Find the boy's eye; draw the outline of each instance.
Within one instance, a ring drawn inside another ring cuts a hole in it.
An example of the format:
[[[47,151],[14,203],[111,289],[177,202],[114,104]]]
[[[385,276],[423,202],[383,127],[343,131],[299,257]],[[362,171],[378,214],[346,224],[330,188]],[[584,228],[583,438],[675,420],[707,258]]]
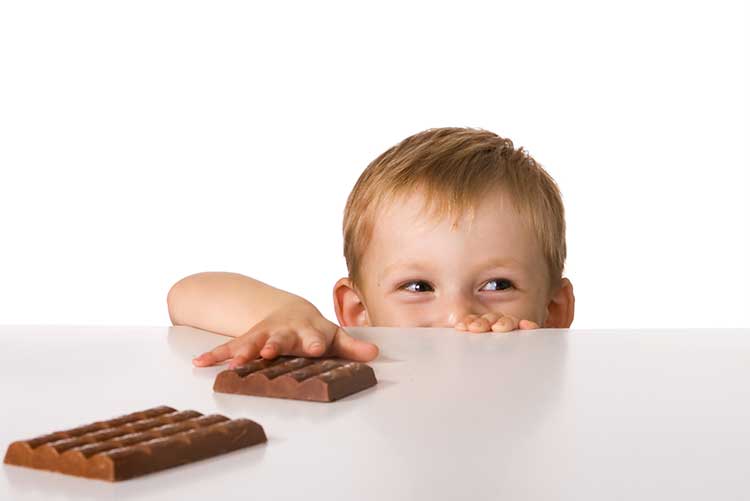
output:
[[[513,283],[506,279],[492,279],[486,283],[482,290],[502,291],[513,288]],[[426,281],[412,281],[402,286],[401,288],[411,292],[429,292],[434,290]]]
[[[411,292],[421,292],[432,291],[432,287],[428,283],[424,281],[415,281],[407,283],[400,288],[407,290]]]
[[[505,290],[513,287],[513,283],[506,279],[493,279],[488,281],[486,285],[490,285],[495,284],[488,289],[482,289],[485,290]]]

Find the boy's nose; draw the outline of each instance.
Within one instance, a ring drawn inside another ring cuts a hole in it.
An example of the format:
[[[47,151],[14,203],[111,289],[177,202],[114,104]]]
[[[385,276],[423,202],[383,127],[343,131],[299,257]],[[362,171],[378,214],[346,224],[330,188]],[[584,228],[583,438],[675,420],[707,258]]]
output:
[[[456,323],[464,319],[467,315],[472,314],[481,315],[486,313],[484,307],[477,305],[471,300],[462,296],[460,297],[452,298],[449,302],[442,307],[442,315],[438,312],[438,318],[435,327],[454,327]]]

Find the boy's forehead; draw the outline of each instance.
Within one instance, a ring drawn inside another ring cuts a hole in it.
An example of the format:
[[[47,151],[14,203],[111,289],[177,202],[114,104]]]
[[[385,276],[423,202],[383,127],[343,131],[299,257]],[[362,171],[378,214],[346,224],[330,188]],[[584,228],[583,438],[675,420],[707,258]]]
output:
[[[467,232],[473,230],[476,223],[480,226],[477,230],[496,230],[501,228],[508,232],[518,233],[522,225],[518,212],[508,199],[499,193],[477,200],[462,208],[451,208],[449,204],[441,205],[434,200],[431,205],[419,191],[407,196],[394,196],[380,201],[374,208],[376,214],[373,231],[381,230],[381,238],[386,235],[399,236],[409,236],[414,233],[434,231],[437,226]],[[403,232],[408,228],[411,232]]]
[[[426,267],[432,262],[443,260],[466,265],[492,261],[512,267],[526,267],[528,262],[541,257],[540,249],[535,249],[535,242],[520,220],[517,213],[507,202],[498,197],[487,199],[476,205],[475,210],[457,216],[449,213],[438,215],[426,210],[424,200],[419,197],[401,197],[381,208],[375,222],[371,241],[367,251],[376,262],[371,262],[379,271],[378,275],[408,261],[416,267],[421,263]]]
[[[392,195],[379,201],[374,209],[377,215],[376,220],[388,223],[399,222],[407,222],[412,225],[425,226],[430,226],[448,221],[471,220],[477,204],[473,203],[462,209],[455,208],[451,209],[445,198],[437,196],[430,200],[420,190],[407,195],[403,194]]]

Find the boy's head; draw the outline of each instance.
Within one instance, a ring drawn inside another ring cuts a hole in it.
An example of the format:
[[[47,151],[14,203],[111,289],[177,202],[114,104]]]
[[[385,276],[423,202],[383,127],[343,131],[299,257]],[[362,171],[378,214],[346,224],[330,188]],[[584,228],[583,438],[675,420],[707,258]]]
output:
[[[412,135],[379,156],[364,170],[349,196],[344,213],[344,252],[350,277],[339,279],[334,288],[334,302],[339,323],[344,326],[452,326],[469,314],[500,313],[531,320],[544,327],[569,327],[573,319],[574,301],[571,282],[562,276],[566,254],[564,207],[555,181],[521,148],[516,150],[511,141],[486,130],[459,128],[431,129]]]

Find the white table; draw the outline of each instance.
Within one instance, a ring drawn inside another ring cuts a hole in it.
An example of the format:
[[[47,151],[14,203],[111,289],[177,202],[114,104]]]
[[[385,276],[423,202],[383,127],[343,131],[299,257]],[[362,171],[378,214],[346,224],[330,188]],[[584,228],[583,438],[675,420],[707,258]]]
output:
[[[363,499],[367,500],[436,499],[704,500],[750,499],[750,330],[545,330],[476,335],[444,329],[349,328],[354,335],[377,342],[382,356],[373,363],[379,385],[337,402],[325,404],[213,393],[211,384],[219,368],[193,369],[190,359],[227,338],[187,327],[114,327],[0,326],[0,388],[3,399],[0,443],[3,453],[10,442],[158,405],[254,419],[263,425],[270,440],[265,444],[121,483],[108,483],[4,465],[0,477],[0,499],[176,499]]]

